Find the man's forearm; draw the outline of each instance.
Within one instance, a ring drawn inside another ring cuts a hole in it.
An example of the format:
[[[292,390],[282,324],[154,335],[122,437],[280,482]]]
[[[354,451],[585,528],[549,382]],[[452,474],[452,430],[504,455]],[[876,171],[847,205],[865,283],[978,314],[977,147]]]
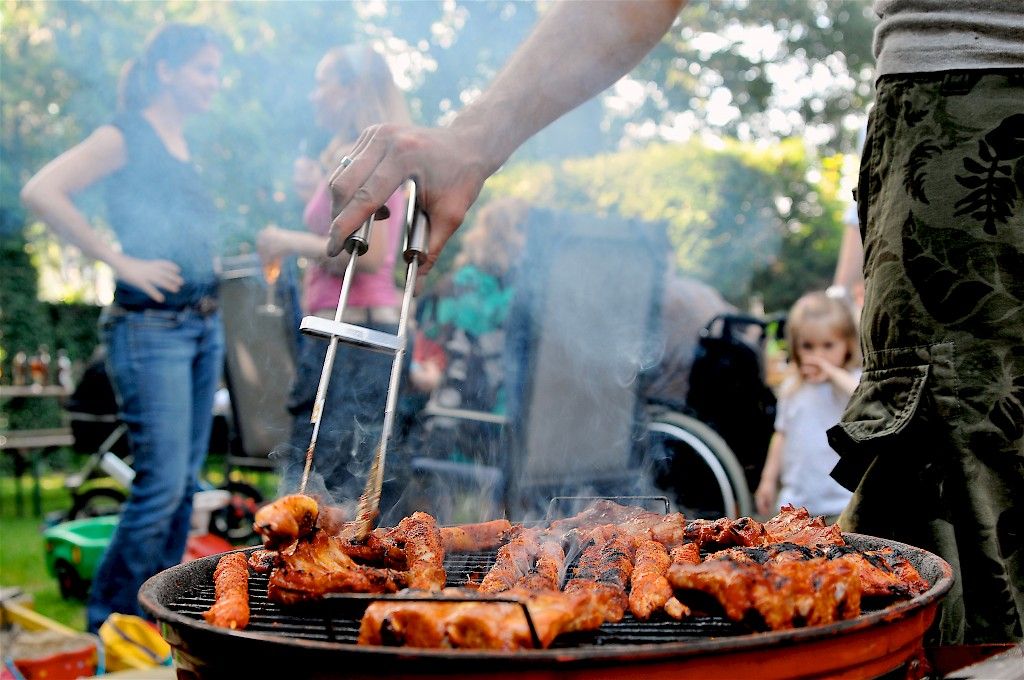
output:
[[[608,87],[636,66],[669,29],[685,0],[628,0],[598,1],[566,0],[553,6],[519,48],[485,93],[456,117],[451,126],[474,137],[489,172],[494,172],[524,141],[564,114]]]

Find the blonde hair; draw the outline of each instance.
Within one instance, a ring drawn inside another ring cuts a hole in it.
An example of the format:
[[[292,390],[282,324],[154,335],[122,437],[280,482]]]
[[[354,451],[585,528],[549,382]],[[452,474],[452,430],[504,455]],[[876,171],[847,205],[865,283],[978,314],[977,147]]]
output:
[[[331,48],[323,57],[330,60],[330,72],[337,81],[351,90],[352,101],[359,104],[349,108],[349,120],[345,121],[320,159],[326,167],[334,168],[340,158],[342,148],[351,145],[365,128],[382,123],[411,124],[411,116],[403,94],[396,84],[392,73],[385,59],[368,44],[353,44]]]
[[[523,228],[528,212],[527,202],[517,198],[500,198],[490,202],[481,209],[474,223],[462,237],[460,250],[453,263],[456,268],[470,264],[493,273],[502,274],[507,271],[522,248],[525,237]]]
[[[801,382],[800,374],[801,360],[798,349],[803,329],[812,324],[821,324],[841,337],[847,344],[847,353],[842,367],[849,370],[861,365],[861,356],[857,323],[850,305],[844,300],[828,295],[824,290],[804,294],[791,308],[786,321],[785,335],[794,372],[792,388],[798,387]]]

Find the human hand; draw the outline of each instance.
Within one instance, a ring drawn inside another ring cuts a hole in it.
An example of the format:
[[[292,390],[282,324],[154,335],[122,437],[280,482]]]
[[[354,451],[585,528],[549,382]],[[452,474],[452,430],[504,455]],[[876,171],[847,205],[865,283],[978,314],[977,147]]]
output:
[[[420,362],[413,362],[410,366],[409,379],[414,388],[422,392],[427,393],[431,392],[440,385],[442,377],[442,372],[440,367],[435,363],[431,361],[424,361]]]
[[[295,235],[292,231],[281,228],[275,225],[270,224],[258,233],[256,241],[257,250],[263,263],[269,263],[292,254],[292,244]]]
[[[800,368],[800,373],[803,380],[808,383],[818,384],[825,382],[829,379],[829,368],[836,368],[827,361],[815,355],[808,354],[805,356],[801,357]]]
[[[340,253],[346,238],[361,226],[366,219],[385,203],[394,191],[409,178],[416,179],[420,206],[430,219],[430,235],[426,260],[419,269],[420,277],[425,276],[436,261],[447,240],[461,224],[469,208],[476,199],[485,180],[495,169],[483,161],[471,134],[449,128],[420,128],[387,124],[374,126],[364,131],[350,155],[353,163],[335,171],[330,181],[335,212],[327,254],[333,257]]]
[[[324,172],[322,166],[316,159],[306,156],[301,156],[294,161],[293,168],[293,186],[296,193],[303,201],[308,201],[313,195],[317,187],[324,177]]]
[[[162,302],[166,299],[162,291],[176,293],[184,283],[180,268],[176,263],[168,260],[153,260],[141,259],[128,256],[122,256],[112,263],[117,278],[145,292],[149,297],[157,302]]]

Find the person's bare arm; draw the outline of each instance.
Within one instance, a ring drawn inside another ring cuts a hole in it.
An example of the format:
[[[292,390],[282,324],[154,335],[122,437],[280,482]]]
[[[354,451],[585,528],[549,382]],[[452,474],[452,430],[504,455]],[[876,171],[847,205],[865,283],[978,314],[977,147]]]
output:
[[[427,261],[420,273],[426,274],[476,198],[485,180],[527,139],[566,112],[599,93],[633,68],[667,31],[685,0],[619,0],[610,2],[559,2],[549,10],[488,89],[446,128],[419,128],[380,124],[365,130],[350,155],[355,161],[343,171],[336,171],[331,182],[335,206],[341,207],[333,222],[328,255],[339,254],[344,240],[408,177],[417,178],[422,206],[430,218],[431,232]]]
[[[87,256],[107,263],[113,268],[117,277],[142,290],[157,301],[164,301],[163,291],[177,292],[183,282],[178,265],[166,260],[143,260],[123,254],[103,235],[92,227],[86,217],[73,202],[74,195],[120,169],[126,162],[124,139],[119,130],[112,126],[102,126],[92,133],[88,138],[51,161],[32,177],[22,190],[21,197],[24,204],[35,213],[62,239],[75,245]]]
[[[776,502],[782,463],[782,453],[784,442],[784,436],[782,432],[776,431],[772,436],[767,457],[762,472],[759,484],[755,492],[755,500],[758,513],[765,516],[771,516],[777,511]]]

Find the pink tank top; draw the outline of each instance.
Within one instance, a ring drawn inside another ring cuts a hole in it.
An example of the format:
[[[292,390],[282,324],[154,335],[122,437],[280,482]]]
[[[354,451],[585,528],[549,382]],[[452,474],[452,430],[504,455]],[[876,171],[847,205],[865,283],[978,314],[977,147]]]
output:
[[[373,273],[359,272],[355,274],[349,290],[348,305],[354,308],[383,307],[397,307],[400,302],[400,296],[394,281],[394,268],[397,251],[405,220],[405,197],[400,188],[385,202],[390,211],[390,217],[384,223],[376,222],[374,229],[386,228],[388,237],[388,250],[380,267]],[[327,309],[336,310],[343,278],[327,271],[316,263],[311,263],[307,269],[305,280],[304,308],[311,313]],[[331,210],[331,197],[328,180],[321,182],[306,206],[303,217],[304,223],[309,231],[324,236],[328,234],[332,219]]]

